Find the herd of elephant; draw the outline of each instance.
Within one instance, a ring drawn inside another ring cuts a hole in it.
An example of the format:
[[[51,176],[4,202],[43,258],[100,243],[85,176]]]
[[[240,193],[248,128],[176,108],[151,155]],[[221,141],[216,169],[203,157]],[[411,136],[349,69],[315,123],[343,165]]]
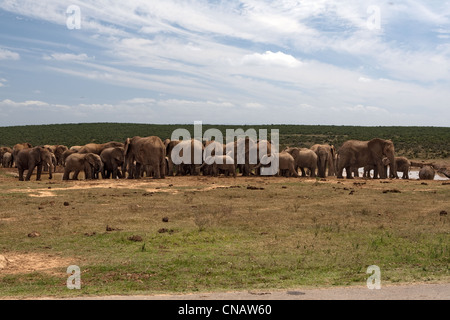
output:
[[[19,181],[30,180],[35,168],[37,169],[36,179],[40,180],[42,172],[48,170],[50,180],[57,166],[64,167],[63,180],[77,180],[80,172],[84,172],[85,179],[97,179],[122,178],[137,179],[143,176],[159,179],[169,175],[204,175],[217,176],[221,174],[236,177],[238,171],[242,176],[260,175],[262,170],[270,165],[270,159],[278,158],[278,169],[276,175],[299,177],[299,167],[302,176],[318,177],[335,176],[342,179],[344,168],[348,179],[358,176],[358,168],[364,168],[364,177],[369,178],[373,169],[373,178],[399,178],[397,172],[403,172],[402,179],[408,179],[411,163],[406,157],[396,157],[393,141],[375,138],[369,141],[348,140],[337,151],[334,146],[326,144],[318,144],[309,148],[287,147],[283,151],[273,150],[270,142],[266,140],[253,140],[247,137],[225,144],[215,141],[200,142],[199,140],[173,141],[169,139],[163,141],[157,136],[128,138],[124,143],[112,141],[102,144],[89,143],[83,146],[45,145],[34,147],[28,143],[17,144],[12,148],[0,146],[0,163],[5,167],[18,167]],[[423,167],[419,173],[419,179],[434,179],[435,173],[433,167]],[[191,151],[190,160],[180,163],[171,158],[175,150],[179,159],[183,157],[183,150]],[[256,162],[251,158],[251,154],[257,154]],[[200,163],[194,156],[201,154]],[[24,171],[28,172],[24,179]]]

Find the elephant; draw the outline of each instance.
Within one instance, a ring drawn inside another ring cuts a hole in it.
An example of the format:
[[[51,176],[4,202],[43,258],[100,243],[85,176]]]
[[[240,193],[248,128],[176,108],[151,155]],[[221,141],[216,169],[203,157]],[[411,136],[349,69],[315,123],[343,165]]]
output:
[[[290,177],[290,176],[299,177],[298,172],[295,168],[295,160],[293,156],[289,153],[285,151],[281,151],[283,152],[276,154],[272,154],[269,156],[278,158],[279,166],[278,168],[281,176]],[[268,166],[269,158],[268,160],[269,155],[264,155],[261,159],[260,163],[254,168],[266,167]]]
[[[343,169],[346,168],[347,179],[353,179],[351,172],[351,168],[357,168],[375,164],[377,169],[377,171],[381,178],[385,179],[387,178],[382,161],[384,157],[388,158],[390,163],[389,164],[390,169],[394,174],[394,178],[398,177],[396,172],[395,163],[395,148],[393,142],[390,140],[385,140],[376,138],[369,141],[349,140],[343,143],[343,145],[339,148],[337,166],[338,171],[337,174],[338,178],[343,178]]]
[[[114,147],[124,147],[124,144],[120,142],[111,141],[103,144],[90,143],[83,146],[77,151],[80,153],[93,153],[99,155],[104,149]]]
[[[317,163],[319,177],[324,178],[328,175],[329,176],[334,176],[336,171],[335,166],[336,150],[333,145],[323,144],[314,144],[310,149],[316,153],[318,157],[318,165]],[[326,171],[328,168],[328,172]]]
[[[44,145],[44,147],[49,148],[54,155],[55,155],[56,161],[56,165],[60,165],[63,166],[63,155],[65,151],[69,150],[69,148],[67,146],[63,145]]]
[[[77,152],[82,148],[84,147],[82,146],[73,146],[69,148],[69,150]]]
[[[217,156],[223,156],[226,154],[224,150],[224,146],[221,142],[212,140],[213,141],[206,141],[204,145],[203,158],[205,162],[207,158]],[[200,169],[203,173],[203,175],[212,175],[213,173],[212,171],[213,167],[207,163],[205,164],[200,167]],[[236,166],[233,167],[236,169]]]
[[[19,180],[24,181],[23,174],[25,170],[28,170],[25,181],[29,181],[34,170],[37,166],[37,175],[36,180],[39,181],[41,180],[41,176],[43,163],[48,163],[50,167],[49,172],[49,179],[52,179],[53,164],[52,163],[51,152],[45,148],[41,147],[36,147],[32,148],[25,148],[17,152],[16,163],[18,169],[19,175]]]
[[[11,168],[13,164],[13,160],[12,153],[8,152],[6,152],[3,154],[2,161],[2,166],[5,168]]]
[[[198,175],[199,173],[200,167],[203,162],[203,158],[204,146],[200,141],[195,139],[188,140],[178,141],[178,143],[173,143],[176,141],[170,141],[173,147],[167,149],[171,151],[168,155],[172,162],[177,168],[177,175],[184,175],[188,174],[193,175]],[[185,150],[190,152],[190,154],[183,155]],[[196,163],[196,161],[199,162],[201,163]]]
[[[153,167],[153,177],[156,179],[161,179],[165,178],[166,166],[165,160],[166,154],[166,149],[161,139],[155,136],[143,137],[136,136],[132,138],[127,138],[124,144],[124,150],[125,160],[123,168],[127,168],[129,174],[128,178],[140,178],[141,166],[146,166],[148,165]],[[133,165],[135,161],[137,165]]]
[[[70,149],[66,151],[65,151],[62,156],[62,164],[65,168],[65,164],[67,157],[68,157],[73,154],[79,152],[75,149]]]
[[[102,167],[103,165],[100,156],[92,153],[74,153],[66,158],[64,173],[63,176],[63,180],[69,180],[71,172],[75,172],[73,174],[72,180],[78,180],[78,175],[80,171],[84,171],[85,179],[91,179],[95,177],[98,173],[102,171]]]
[[[5,153],[10,153],[11,155],[11,160],[12,158],[13,150],[11,148],[7,147],[0,147],[0,164],[2,161],[3,157]]]
[[[436,172],[432,166],[423,166],[419,172],[419,179],[422,180],[434,180]]]
[[[172,170],[169,171],[169,176],[173,176],[174,175],[173,169],[177,168],[175,169],[178,169],[178,166],[175,166],[172,159],[171,154],[176,145],[177,145],[182,141],[177,140],[171,141],[170,139],[166,139],[164,142],[164,143],[166,150],[166,156],[168,157],[169,161],[169,165],[172,169],[173,168]]]
[[[16,160],[18,152],[24,149],[28,149],[34,147],[29,143],[21,143],[14,145],[12,155],[13,153],[13,161],[16,165],[17,167],[17,163]]]
[[[103,167],[102,174],[103,179],[109,179],[112,175],[112,179],[123,178],[122,170],[121,169],[125,161],[124,152],[124,148],[120,147],[115,147],[111,148],[106,148],[101,152],[100,157],[103,163]]]
[[[56,173],[56,168],[57,164],[56,155],[55,157],[54,153],[50,152],[51,154],[51,160],[53,167],[53,173]],[[48,172],[49,170],[49,164],[45,162],[43,164],[43,172]]]
[[[403,172],[402,179],[409,179],[409,173],[411,165],[411,161],[405,157],[395,157],[395,163],[396,171],[398,172]],[[394,177],[394,175],[391,171],[389,176]]]
[[[206,158],[204,163],[200,167],[200,169],[207,166],[211,167],[210,174],[214,176],[218,176],[220,172],[224,172],[225,176],[233,175],[234,178],[236,178],[236,166],[234,160],[231,156],[223,155],[213,155]]]
[[[294,169],[297,173],[299,167],[302,173],[302,177],[306,176],[305,168],[310,170],[310,177],[316,177],[316,172],[318,160],[317,161],[318,156],[315,152],[311,150],[306,148],[288,147],[284,151],[290,154],[294,159]]]
[[[364,168],[363,178],[371,178],[371,175],[370,173],[373,169],[374,173],[373,177],[375,180],[378,176],[379,175],[377,166],[374,164],[370,165],[366,165]],[[385,176],[387,176],[387,169],[390,163],[389,159],[387,157],[383,157],[382,161],[383,167],[383,171]],[[356,174],[355,177],[357,177]]]

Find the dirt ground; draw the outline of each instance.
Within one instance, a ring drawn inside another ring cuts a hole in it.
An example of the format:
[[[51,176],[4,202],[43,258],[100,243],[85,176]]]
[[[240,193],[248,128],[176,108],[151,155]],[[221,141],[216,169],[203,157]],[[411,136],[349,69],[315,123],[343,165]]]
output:
[[[180,295],[126,296],[104,296],[83,298],[79,299],[112,300],[252,300],[388,300],[450,300],[450,283],[436,283],[434,284],[412,284],[383,286],[381,290],[370,290],[366,287],[346,287],[315,289],[301,288],[296,290],[257,292],[250,291],[242,292],[221,292]],[[175,184],[177,188],[184,187],[190,190],[201,191],[224,188],[230,188],[237,184],[252,186],[263,187],[272,181],[273,177],[240,177],[236,178],[222,177],[168,177],[162,180],[126,180],[68,181],[61,187],[62,173],[58,171],[50,183],[54,182],[55,186],[45,186],[41,188],[29,188],[25,190],[30,197],[38,197],[50,199],[58,197],[57,191],[64,190],[79,190],[100,188],[129,189],[136,189],[151,193],[158,192],[176,193],[181,191],[171,187]],[[0,269],[2,274],[9,274],[26,273],[36,271],[54,273],[56,269],[70,265],[70,260],[54,255],[31,253],[10,253],[0,257]],[[351,186],[359,182],[364,183],[363,179],[347,180],[340,180],[334,178],[319,179],[321,183],[338,184],[342,187]],[[17,175],[17,170],[1,168],[0,180],[10,180]],[[9,193],[23,193],[24,189],[9,189]],[[294,178],[276,178],[283,181],[292,182]],[[0,218],[4,221],[11,221],[14,217]],[[380,190],[385,189],[385,185],[377,185]],[[441,180],[448,180],[446,177],[440,176]],[[316,177],[306,179],[316,181]],[[49,177],[44,173],[43,180]],[[32,180],[36,179],[33,175]]]
[[[277,300],[450,300],[450,284],[404,284],[400,285],[383,286],[378,290],[371,290],[366,287],[350,287],[322,288],[318,289],[302,288],[286,291],[279,290],[275,291],[256,291],[234,292],[222,292],[176,295],[127,296],[104,296],[84,298],[75,298],[81,300],[197,300],[201,301],[210,300]]]

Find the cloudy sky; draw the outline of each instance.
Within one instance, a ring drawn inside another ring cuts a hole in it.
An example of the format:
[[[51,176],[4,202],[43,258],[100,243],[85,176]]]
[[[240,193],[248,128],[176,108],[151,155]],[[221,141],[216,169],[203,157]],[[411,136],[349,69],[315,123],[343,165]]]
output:
[[[248,0],[130,0],[126,1],[0,0],[0,126],[32,124],[96,122],[171,123],[247,124],[397,125],[450,126],[450,1],[406,1]]]

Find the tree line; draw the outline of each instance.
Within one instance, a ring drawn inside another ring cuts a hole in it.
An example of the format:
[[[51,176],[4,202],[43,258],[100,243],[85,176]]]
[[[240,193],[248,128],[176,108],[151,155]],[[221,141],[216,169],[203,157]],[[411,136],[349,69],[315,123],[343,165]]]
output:
[[[335,126],[313,125],[211,125],[203,124],[203,130],[214,128],[221,130],[225,137],[227,129],[236,129],[241,128],[245,131],[250,128],[271,130],[278,129],[281,149],[287,146],[308,148],[315,144],[326,143],[338,147],[344,142],[351,139],[360,140],[369,140],[376,137],[393,141],[398,155],[414,159],[440,159],[450,157],[450,128],[442,127],[383,127]],[[43,125],[0,127],[0,146],[12,146],[17,143],[28,142],[33,145],[56,144],[61,144],[69,146],[78,145],[84,145],[88,143],[102,143],[110,141],[125,141],[128,137],[139,136],[158,136],[163,140],[170,137],[174,129],[183,128],[189,130],[193,136],[193,124],[177,124],[171,125],[149,124],[115,123],[82,123],[78,124],[65,124]]]

